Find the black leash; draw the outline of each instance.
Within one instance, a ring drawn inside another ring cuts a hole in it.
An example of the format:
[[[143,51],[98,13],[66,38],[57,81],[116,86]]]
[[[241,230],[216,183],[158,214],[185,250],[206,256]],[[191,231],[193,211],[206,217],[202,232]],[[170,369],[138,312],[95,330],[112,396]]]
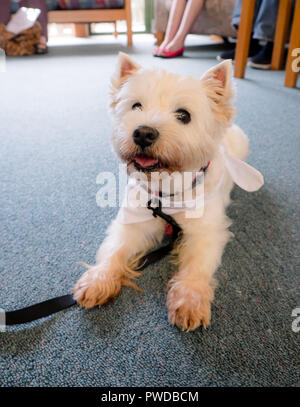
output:
[[[45,317],[68,308],[76,304],[72,294],[69,294],[57,297],[17,310],[6,312],[5,315],[5,324],[8,326],[26,323]]]
[[[41,318],[46,317],[75,305],[77,303],[74,299],[72,294],[69,294],[57,297],[20,309],[13,311],[5,312],[5,325],[9,326],[14,325],[27,323]],[[170,216],[162,212],[161,207],[162,205],[160,199],[157,199],[148,201],[147,208],[152,211],[154,217],[159,217],[166,221],[166,233],[170,238],[170,242],[166,245],[145,255],[140,261],[140,264],[136,270],[142,270],[169,254],[172,250],[175,242],[178,238],[180,233],[182,230],[175,220]]]

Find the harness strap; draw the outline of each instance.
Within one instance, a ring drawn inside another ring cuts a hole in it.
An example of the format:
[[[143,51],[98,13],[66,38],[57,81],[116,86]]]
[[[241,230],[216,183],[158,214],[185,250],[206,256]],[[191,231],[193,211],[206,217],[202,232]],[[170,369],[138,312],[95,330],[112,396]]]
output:
[[[30,322],[53,314],[68,308],[76,304],[72,294],[69,294],[57,297],[14,311],[5,312],[5,324],[8,326],[16,325]],[[172,228],[171,241],[166,245],[145,255],[140,261],[140,264],[136,270],[143,270],[148,266],[156,262],[169,254],[173,249],[175,241],[177,240],[182,229],[171,216],[164,214],[161,210],[161,202],[159,201],[158,207],[151,206],[152,201],[149,201],[147,208],[153,211],[153,216],[156,217],[158,216],[166,221],[167,225],[171,225]]]

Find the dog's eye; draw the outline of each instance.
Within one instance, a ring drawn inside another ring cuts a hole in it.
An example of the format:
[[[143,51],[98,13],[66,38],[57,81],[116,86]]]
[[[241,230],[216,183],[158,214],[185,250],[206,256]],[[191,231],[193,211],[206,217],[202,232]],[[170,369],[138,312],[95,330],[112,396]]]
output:
[[[184,109],[178,109],[175,113],[177,120],[181,121],[182,123],[187,124],[191,121],[191,117],[189,112]]]
[[[132,110],[142,110],[142,106],[141,103],[138,102],[132,105]]]

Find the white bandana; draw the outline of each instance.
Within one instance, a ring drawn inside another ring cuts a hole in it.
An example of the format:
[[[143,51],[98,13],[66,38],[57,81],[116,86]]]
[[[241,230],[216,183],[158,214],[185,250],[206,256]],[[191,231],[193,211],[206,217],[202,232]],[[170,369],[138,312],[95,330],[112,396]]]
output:
[[[23,31],[28,29],[32,27],[35,23],[41,12],[41,10],[37,8],[30,8],[22,7],[18,9],[18,10],[12,17],[8,23],[6,27],[7,31],[16,35]]]
[[[159,193],[150,191],[146,184],[133,178],[129,178],[125,193],[125,197],[117,217],[117,221],[123,224],[128,224],[148,221],[153,219],[152,211],[147,208],[147,204],[151,198],[152,205],[160,200],[162,205],[161,210],[166,214],[171,216],[177,213],[184,212],[187,218],[197,218],[202,216],[205,204],[214,198],[223,182],[224,172],[222,174],[212,193],[204,196],[204,172],[196,172],[196,186],[193,181],[187,188],[185,187],[182,200],[182,194],[176,193],[172,200],[170,200],[170,195],[158,198]],[[243,161],[236,158],[229,154],[223,146],[220,146],[219,151],[220,151],[224,166],[230,174],[234,182],[241,188],[249,192],[257,191],[263,185],[264,181],[262,174],[253,167]],[[194,193],[195,198],[192,198],[192,193]]]

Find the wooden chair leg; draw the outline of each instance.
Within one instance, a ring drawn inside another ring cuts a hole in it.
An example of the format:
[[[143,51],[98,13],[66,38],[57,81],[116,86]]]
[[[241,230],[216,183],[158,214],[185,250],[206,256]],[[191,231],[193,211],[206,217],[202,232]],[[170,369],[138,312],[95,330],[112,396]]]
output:
[[[276,28],[274,40],[274,44],[272,56],[271,67],[273,70],[277,70],[281,69],[283,63],[284,51],[288,33],[291,12],[292,4],[292,0],[280,0],[280,2],[278,10]]]
[[[234,77],[239,78],[243,78],[244,76],[248,55],[252,29],[252,25],[254,13],[255,5],[255,1],[251,0],[243,0],[242,3],[241,17],[238,32],[238,37],[236,47],[235,58],[235,62]]]
[[[284,85],[287,87],[295,87],[296,85],[300,64],[299,58],[300,56],[300,0],[296,0],[293,20],[290,38],[289,50],[288,55],[286,66],[285,81]]]
[[[165,32],[154,32],[153,34],[156,40],[155,44],[153,45],[160,46],[163,41],[165,36]]]
[[[132,46],[132,23],[131,4],[131,0],[125,0],[126,15],[127,33],[127,44],[128,46]]]
[[[88,37],[89,35],[88,24],[79,24],[77,23],[73,25],[74,29],[74,36],[77,37]]]
[[[114,21],[114,37],[118,37],[117,25],[117,21]]]

